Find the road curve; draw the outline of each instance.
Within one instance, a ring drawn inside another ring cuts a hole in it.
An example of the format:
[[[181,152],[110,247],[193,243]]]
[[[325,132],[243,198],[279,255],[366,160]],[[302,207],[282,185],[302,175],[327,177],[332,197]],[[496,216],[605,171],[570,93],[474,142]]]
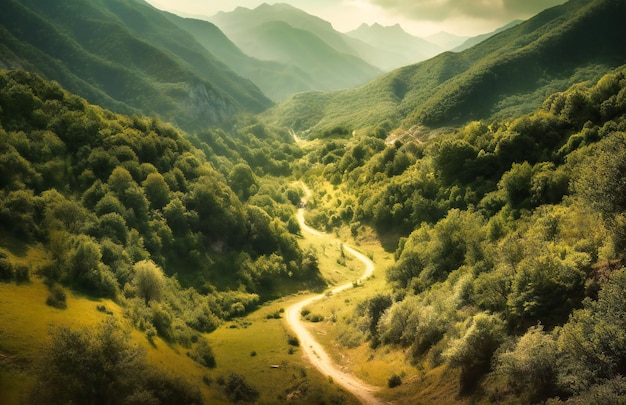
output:
[[[363,404],[376,405],[384,403],[373,395],[379,389],[364,382],[356,377],[341,370],[332,360],[328,354],[305,327],[301,318],[301,312],[304,307],[324,297],[326,293],[301,300],[288,308],[286,318],[287,322],[299,340],[303,354],[321,373],[330,376],[335,383],[339,384],[358,398]],[[360,281],[370,276],[375,268],[373,262],[367,257],[350,246],[344,245],[344,249],[364,264],[365,271]],[[325,234],[307,225],[304,220],[304,208],[300,208],[296,214],[302,231],[318,236],[324,236]],[[334,294],[352,287],[353,283],[347,283],[329,290]],[[306,194],[310,195],[309,190],[305,188]]]

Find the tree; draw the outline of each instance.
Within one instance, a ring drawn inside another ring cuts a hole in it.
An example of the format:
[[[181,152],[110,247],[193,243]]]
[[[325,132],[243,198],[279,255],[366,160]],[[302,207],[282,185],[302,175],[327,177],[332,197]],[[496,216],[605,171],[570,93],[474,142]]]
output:
[[[459,367],[461,370],[460,380],[461,386],[461,391],[465,393],[474,388],[480,377],[489,371],[492,355],[502,342],[505,336],[505,323],[497,316],[482,312],[476,315],[468,320],[463,336],[456,340],[451,342],[449,350],[443,353],[452,367]]]
[[[577,392],[585,391],[590,385],[626,375],[626,269],[622,268],[612,273],[599,292],[597,300],[585,300],[582,309],[574,311],[568,323],[564,325],[559,336],[558,345],[564,360],[562,367],[563,380],[567,385],[567,389]]]
[[[117,166],[112,172],[108,179],[107,183],[112,190],[119,195],[121,195],[130,187],[136,184],[133,179],[129,171],[121,166]]]
[[[142,184],[146,194],[153,208],[160,209],[164,207],[170,201],[169,197],[170,189],[163,176],[159,172],[147,174],[146,180]]]
[[[165,285],[164,276],[162,271],[152,260],[143,260],[134,264],[134,269],[135,273],[134,278],[134,283],[137,289],[137,294],[144,299],[146,305],[149,305],[150,301],[158,301],[161,299]]]
[[[29,402],[45,404],[65,404],[69,403],[86,404],[172,404],[176,403],[195,404],[203,403],[200,392],[185,381],[162,374],[148,366],[144,351],[130,344],[130,335],[119,326],[111,317],[95,329],[86,329],[73,330],[63,327],[56,329],[49,344],[42,355],[37,368],[37,381]]]
[[[498,358],[496,365],[496,371],[505,377],[509,387],[512,387],[516,395],[524,395],[529,403],[537,403],[555,394],[557,389],[558,363],[559,356],[556,339],[553,335],[544,333],[542,325],[529,329],[519,340],[513,350],[501,354]]]
[[[613,133],[599,143],[590,151],[586,149],[581,150],[579,156],[583,157],[583,161],[579,165],[579,170],[574,182],[575,191],[587,202],[601,212],[608,226],[614,230],[616,234],[615,246],[619,249],[626,245],[626,230],[624,213],[626,209],[626,183],[624,179],[626,175],[626,133]]]
[[[250,167],[246,164],[241,163],[234,166],[229,176],[229,185],[242,201],[246,201],[251,195],[255,194],[258,187],[258,183]]]

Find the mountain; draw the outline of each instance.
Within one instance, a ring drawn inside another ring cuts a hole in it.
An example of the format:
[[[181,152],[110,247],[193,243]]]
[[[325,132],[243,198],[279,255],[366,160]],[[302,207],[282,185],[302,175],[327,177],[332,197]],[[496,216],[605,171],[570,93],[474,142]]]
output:
[[[545,95],[568,88],[570,84],[601,76],[607,69],[626,63],[626,50],[618,39],[626,36],[626,28],[619,16],[626,14],[626,3],[609,0],[572,0],[566,4],[549,9],[518,25],[460,53],[447,52],[429,60],[394,71],[356,89],[321,95],[311,94],[297,95],[266,113],[269,119],[300,130],[323,129],[345,126],[351,129],[400,126],[410,128],[416,125],[435,127],[461,124],[468,121],[488,118],[497,112],[501,115],[532,111],[540,105]]]
[[[210,22],[201,19],[183,18],[173,14],[162,12],[170,21],[193,36],[196,41],[241,76],[251,80],[272,100],[280,101],[295,93],[315,89],[312,78],[299,67],[278,62],[261,60],[251,57],[243,52],[218,28]]]
[[[474,37],[469,38],[460,45],[451,50],[454,52],[460,52],[466,49],[468,49],[477,44],[501,32],[505,31],[518,25],[523,21],[520,20],[515,20],[489,33],[482,34]]]
[[[460,36],[444,31],[442,31],[435,34],[433,34],[424,38],[425,40],[438,46],[443,49],[448,50],[452,49],[460,45],[469,38],[464,36]]]
[[[376,49],[386,51],[389,55],[381,61],[383,67],[387,70],[391,70],[403,66],[419,62],[434,56],[442,51],[440,47],[423,39],[412,35],[408,33],[398,24],[386,27],[376,23],[372,25],[363,24],[353,31],[346,33],[349,36],[370,45]]]
[[[88,101],[99,104],[119,112],[157,114],[187,129],[198,128],[227,119],[239,111],[260,112],[273,104],[252,82],[241,77],[212,55],[189,34],[170,22],[157,10],[141,0],[72,0],[61,2],[50,2],[42,0],[8,0],[3,3],[3,11],[0,16],[0,34],[2,46],[0,50],[0,66],[7,68],[22,68],[36,72],[60,83],[69,90],[85,97]]]
[[[253,32],[259,27],[268,23],[280,21],[288,24],[294,28],[310,32],[314,34],[338,52],[349,54],[353,54],[354,50],[347,44],[344,37],[339,32],[335,31],[329,22],[305,12],[288,4],[280,3],[270,5],[265,3],[254,9],[250,9],[243,7],[238,7],[231,12],[220,12],[209,19],[219,27],[237,46],[241,42],[246,43],[253,40],[246,35]],[[257,50],[250,47],[242,47],[243,51],[251,55]]]
[[[354,87],[373,79],[383,72],[379,69],[365,62],[357,51],[348,43],[353,40],[334,30],[330,23],[291,6],[284,4],[270,5],[264,4],[254,9],[239,7],[231,12],[221,12],[210,18],[245,54],[260,60],[273,61],[286,65],[296,67],[310,78],[312,90],[331,90]]]

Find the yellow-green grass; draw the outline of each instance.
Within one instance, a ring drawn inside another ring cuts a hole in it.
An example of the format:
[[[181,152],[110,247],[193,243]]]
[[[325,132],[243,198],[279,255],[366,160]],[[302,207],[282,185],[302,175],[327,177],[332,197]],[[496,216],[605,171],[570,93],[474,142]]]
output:
[[[346,252],[347,268],[338,265],[337,261],[340,256],[339,246],[345,243],[356,248],[374,261],[376,268],[374,275],[357,286],[336,294],[325,297],[305,308],[313,315],[322,315],[325,319],[321,322],[308,324],[309,328],[328,352],[336,363],[365,381],[381,388],[379,395],[386,400],[398,403],[454,403],[465,402],[458,397],[458,376],[443,366],[431,371],[423,372],[424,368],[411,364],[405,348],[384,346],[373,350],[366,341],[356,347],[348,348],[340,343],[341,334],[347,329],[354,326],[346,326],[346,320],[352,318],[358,304],[378,293],[392,293],[385,280],[385,271],[393,262],[393,255],[384,249],[380,242],[379,237],[373,230],[363,226],[355,239],[347,226],[343,227],[332,234],[323,237],[305,234],[300,242],[303,247],[327,247],[320,254],[320,270],[326,278],[336,280],[338,284],[359,278],[364,269],[362,264]],[[317,199],[325,205],[332,206],[338,200],[344,198],[341,188],[331,186],[327,183],[318,183],[315,188],[322,191],[323,197]],[[399,375],[404,383],[400,387],[388,388],[387,384],[390,377],[395,374]],[[344,277],[340,278],[336,270],[344,269]]]
[[[297,399],[296,403],[305,403],[316,404],[322,402],[328,403],[338,400],[342,403],[358,403],[354,398],[314,369],[303,357],[300,348],[289,345],[287,337],[291,334],[284,319],[268,318],[284,309],[307,296],[305,293],[278,300],[267,304],[248,316],[225,324],[207,336],[215,354],[218,367],[210,374],[215,377],[227,376],[230,371],[241,375],[260,392],[259,403],[271,404],[285,401],[292,394],[306,387],[306,394]]]
[[[183,377],[200,388],[205,399],[214,395],[201,381],[207,371],[186,356],[186,350],[178,346],[170,346],[157,337],[152,345],[143,333],[130,327],[123,317],[123,309],[111,300],[96,300],[73,293],[67,289],[67,309],[62,310],[47,306],[45,302],[48,295],[48,289],[40,279],[33,276],[31,282],[19,285],[12,283],[0,283],[0,355],[0,403],[8,405],[20,403],[22,398],[26,396],[34,381],[31,369],[50,337],[50,331],[56,326],[64,326],[72,328],[92,328],[100,324],[106,317],[113,316],[120,321],[121,325],[131,331],[131,336],[134,344],[145,349],[149,363]],[[111,315],[98,311],[96,307],[104,305]]]

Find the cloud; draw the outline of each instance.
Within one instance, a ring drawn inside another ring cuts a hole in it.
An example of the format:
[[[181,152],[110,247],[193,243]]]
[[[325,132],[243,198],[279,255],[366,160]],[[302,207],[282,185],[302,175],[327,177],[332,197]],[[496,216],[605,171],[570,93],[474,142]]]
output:
[[[473,19],[506,21],[521,18],[527,18],[549,7],[564,3],[566,0],[369,0],[374,4],[396,14],[415,20],[440,22],[450,19],[466,17]]]

